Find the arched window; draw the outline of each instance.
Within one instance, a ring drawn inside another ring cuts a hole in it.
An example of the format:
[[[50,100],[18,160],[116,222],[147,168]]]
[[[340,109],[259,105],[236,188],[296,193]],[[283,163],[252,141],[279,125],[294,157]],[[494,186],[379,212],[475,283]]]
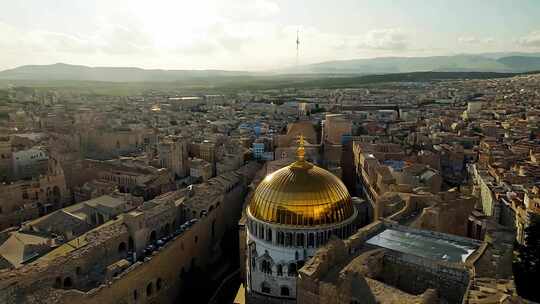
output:
[[[292,233],[289,232],[285,234],[285,246],[292,246]]]
[[[278,232],[277,233],[277,240],[279,245],[284,245],[284,233],[280,231]]]
[[[269,284],[267,282],[263,282],[261,285],[261,291],[264,293],[271,293],[271,289]]]
[[[314,235],[313,233],[309,233],[308,236],[308,247],[314,247]]]
[[[156,284],[156,291],[160,291],[162,286],[162,279],[160,278],[158,278]]]
[[[296,234],[296,246],[301,247],[305,246],[304,245],[304,235],[303,233],[300,233]]]
[[[151,281],[150,284],[149,282],[146,288],[146,291],[147,297],[151,296],[153,293],[153,285]]]
[[[164,232],[166,236],[167,235],[170,233],[170,225],[171,224],[167,223],[164,228]]]
[[[288,266],[288,276],[297,276],[297,265],[294,263],[290,263]]]
[[[54,287],[59,288],[63,287],[62,286],[62,279],[60,277],[56,277]]]
[[[64,285],[63,283],[64,288],[71,288],[73,284],[72,279],[70,277],[66,277],[64,280]]]
[[[272,229],[268,228],[266,232],[266,241],[271,242],[272,242]]]
[[[282,286],[281,289],[281,295],[284,296],[289,296],[290,294],[289,288],[286,286]]]
[[[252,269],[255,270],[257,269],[256,265],[256,261],[254,257],[252,259]]]
[[[282,276],[283,274],[283,267],[280,263],[280,265],[277,265],[277,274],[278,276]]]
[[[134,250],[134,241],[132,237],[130,235],[128,242],[128,250],[131,252],[135,251]]]
[[[126,251],[126,244],[125,242],[121,242],[118,247],[118,253],[120,254],[124,254]]]
[[[264,240],[264,236],[265,236],[264,232],[265,228],[263,225],[259,225],[258,230],[258,235],[259,239]]]
[[[261,263],[261,271],[264,273],[271,274],[272,272],[271,265],[269,261],[263,260]]]
[[[157,235],[156,231],[152,231],[150,235],[149,242],[151,243],[155,243],[157,239]]]

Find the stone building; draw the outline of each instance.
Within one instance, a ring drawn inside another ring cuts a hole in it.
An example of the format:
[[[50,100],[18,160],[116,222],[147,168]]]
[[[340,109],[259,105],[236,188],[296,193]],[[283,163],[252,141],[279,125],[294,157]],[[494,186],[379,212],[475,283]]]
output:
[[[66,186],[66,182],[62,168],[56,159],[50,158],[48,161],[47,173],[44,175],[40,175],[28,180],[21,180],[14,182],[7,182],[0,184],[0,191],[2,194],[0,197],[0,230],[13,226],[18,225],[27,220],[34,219],[40,216],[61,208],[71,202],[70,194]]]
[[[224,253],[220,249],[223,236],[238,220],[247,186],[260,166],[250,163],[236,171],[224,174],[194,187],[167,193],[143,204],[135,209],[118,215],[110,220],[58,247],[32,262],[10,271],[0,271],[0,303],[7,303],[126,303],[175,303],[186,300],[185,295],[190,292],[189,287],[193,279],[190,274],[196,271],[215,273],[215,265],[226,265],[219,260]]]
[[[342,137],[345,135],[352,135],[352,122],[343,114],[326,114],[324,124],[324,141],[330,144],[335,144],[339,145],[342,144]]]
[[[6,180],[11,177],[12,173],[12,148],[11,144],[10,137],[6,135],[1,135],[0,138],[0,181]]]
[[[168,137],[159,144],[158,152],[160,165],[162,168],[166,168],[170,170],[176,177],[181,178],[188,176],[188,143],[181,139]]]
[[[84,163],[84,167],[87,173],[88,180],[96,179],[100,179],[116,185],[121,192],[142,196],[146,200],[151,199],[163,193],[174,190],[175,186],[174,180],[170,170],[163,168],[159,169],[129,158],[123,158],[116,160],[100,161],[87,159]]]

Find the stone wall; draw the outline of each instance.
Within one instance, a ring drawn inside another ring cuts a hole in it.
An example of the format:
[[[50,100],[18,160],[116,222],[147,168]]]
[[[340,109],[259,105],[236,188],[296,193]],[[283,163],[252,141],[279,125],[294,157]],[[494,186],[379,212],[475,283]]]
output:
[[[383,269],[378,280],[411,294],[422,294],[428,289],[436,289],[441,297],[451,303],[460,303],[469,283],[469,273],[467,268],[443,263],[437,263],[418,257],[410,255],[406,255],[391,251],[387,251],[384,256],[383,263]]]
[[[73,246],[64,246],[32,263],[12,272],[0,272],[0,303],[94,303],[98,304],[115,303],[177,303],[182,300],[191,279],[186,274],[195,269],[201,273],[210,273],[221,255],[220,243],[227,230],[234,227],[240,217],[243,200],[249,182],[253,176],[249,171],[255,168],[241,168],[238,172],[241,182],[221,195],[219,204],[188,229],[168,242],[143,261],[139,261],[132,264],[123,259],[130,234],[120,215],[117,221],[108,222],[96,229],[96,239],[92,238],[91,231],[82,239],[88,243],[78,243],[74,240]],[[204,281],[211,281],[209,275]],[[68,249],[74,246],[79,248]],[[203,298],[208,295],[199,295]]]
[[[168,243],[151,257],[149,261],[134,264],[129,269],[107,284],[85,293],[74,290],[65,291],[64,298],[67,303],[73,302],[102,304],[107,303],[175,303],[175,299],[181,299],[184,283],[183,275],[187,273],[195,267],[199,268],[204,272],[208,270],[208,266],[215,258],[213,248],[225,232],[227,226],[232,227],[240,215],[244,188],[241,186],[225,196],[223,202],[205,217],[201,218],[194,226],[172,241]],[[213,223],[214,223],[215,235],[211,233]]]

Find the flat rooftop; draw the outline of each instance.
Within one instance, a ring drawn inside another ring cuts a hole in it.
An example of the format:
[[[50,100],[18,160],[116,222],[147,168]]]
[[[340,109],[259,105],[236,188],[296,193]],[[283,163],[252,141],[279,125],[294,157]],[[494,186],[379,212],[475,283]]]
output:
[[[480,246],[475,243],[462,240],[451,240],[438,238],[434,235],[432,236],[419,233],[402,231],[389,228],[385,230],[369,239],[367,243],[373,245],[399,252],[413,255],[434,260],[439,260],[456,263],[464,262]]]

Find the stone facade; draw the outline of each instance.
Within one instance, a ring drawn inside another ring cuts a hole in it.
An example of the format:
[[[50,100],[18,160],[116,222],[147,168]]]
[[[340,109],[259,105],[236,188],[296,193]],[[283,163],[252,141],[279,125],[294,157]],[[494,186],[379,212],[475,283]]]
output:
[[[181,298],[189,281],[187,274],[195,268],[205,272],[221,255],[219,244],[225,232],[238,221],[247,185],[258,167],[254,164],[249,164],[234,172],[230,172],[192,189],[168,193],[144,204],[137,209],[108,222],[56,249],[34,262],[11,272],[0,272],[0,299],[2,303],[118,303],[172,303]],[[164,242],[157,243],[158,249],[149,254],[142,255],[148,244],[155,244],[153,236]],[[188,218],[197,220],[188,227],[181,226]],[[167,234],[167,227],[178,232]],[[168,242],[162,237],[169,237]]]

